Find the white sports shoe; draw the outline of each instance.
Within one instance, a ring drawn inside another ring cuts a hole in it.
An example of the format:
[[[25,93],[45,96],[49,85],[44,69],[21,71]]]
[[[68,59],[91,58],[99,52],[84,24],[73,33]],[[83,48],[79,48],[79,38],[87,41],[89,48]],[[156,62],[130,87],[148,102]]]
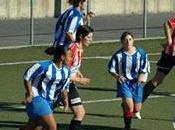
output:
[[[142,118],[140,114],[140,112],[136,112],[135,115],[135,116],[137,119],[141,119]]]

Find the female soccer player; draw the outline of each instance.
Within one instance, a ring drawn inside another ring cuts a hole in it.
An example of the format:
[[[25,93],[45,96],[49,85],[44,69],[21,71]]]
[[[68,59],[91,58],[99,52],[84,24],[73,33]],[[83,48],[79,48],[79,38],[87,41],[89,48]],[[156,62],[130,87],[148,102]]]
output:
[[[83,119],[85,114],[85,110],[82,104],[81,99],[75,86],[75,84],[76,82],[84,85],[88,84],[90,81],[91,80],[87,78],[83,76],[84,75],[80,72],[80,68],[82,59],[82,54],[84,50],[84,48],[89,46],[92,41],[93,33],[93,29],[85,25],[78,27],[78,29],[76,35],[76,41],[71,44],[70,47],[70,51],[71,57],[69,62],[68,65],[70,67],[71,71],[71,81],[73,81],[70,85],[69,98],[69,102],[72,112],[73,110],[74,115],[72,120],[70,126],[69,130],[79,130]]]
[[[175,64],[175,18],[168,20],[164,23],[164,27],[165,35],[167,40],[167,44],[163,45],[164,49],[162,52],[161,57],[157,64],[157,71],[153,79],[148,82],[144,87],[143,101],[143,103],[156,87],[162,83],[164,79],[172,69]]]
[[[142,103],[143,89],[143,85],[142,83],[146,81],[148,72],[149,72],[149,63],[147,55],[144,51],[144,50],[140,48],[136,48],[134,45],[134,39],[133,35],[129,32],[124,32],[121,36],[121,38],[122,48],[115,52],[110,61],[108,65],[108,70],[111,75],[116,79],[117,83],[117,96],[121,97],[122,99],[125,128],[123,129],[128,130],[132,129],[131,128],[131,120],[133,116],[134,113],[140,111]]]
[[[70,58],[68,64],[71,70],[71,74],[70,78],[71,82],[69,89],[68,97],[70,107],[74,115],[73,118],[70,123],[69,130],[80,130],[81,124],[82,121],[85,115],[85,109],[83,105],[75,84],[78,83],[85,85],[89,83],[90,83],[90,79],[83,76],[84,75],[80,72],[80,68],[82,60],[82,53],[84,52],[84,48],[89,46],[92,41],[93,33],[93,29],[88,26],[84,25],[83,25],[79,27],[76,34],[76,41],[71,44],[70,43],[69,52]],[[58,100],[55,104],[54,106],[60,101]]]
[[[90,12],[89,11],[85,17],[83,12],[85,9],[87,4],[87,0],[68,0],[69,4],[73,5],[72,6],[72,7],[68,9],[63,13],[61,15],[58,19],[55,29],[55,34],[53,46],[55,47],[59,45],[65,45],[69,46],[70,44],[76,40],[75,37],[76,32],[78,27],[81,25],[82,25],[86,24],[87,20],[94,16],[94,13]]]
[[[66,66],[64,65],[68,59],[67,51],[67,47],[63,45],[59,46],[58,46],[51,51],[46,50],[46,54],[53,55],[53,60],[49,61],[43,61],[35,64],[29,68],[27,70],[24,75],[24,85],[27,92],[26,98],[25,98],[24,102],[26,105],[27,114],[28,114],[30,120],[27,125],[22,129],[29,130],[36,130],[38,125],[42,125],[45,129],[50,130],[57,130],[57,126],[52,111],[53,101],[62,96],[64,100],[64,106],[65,112],[68,108],[68,96],[67,91],[68,93],[69,85],[70,69]]]

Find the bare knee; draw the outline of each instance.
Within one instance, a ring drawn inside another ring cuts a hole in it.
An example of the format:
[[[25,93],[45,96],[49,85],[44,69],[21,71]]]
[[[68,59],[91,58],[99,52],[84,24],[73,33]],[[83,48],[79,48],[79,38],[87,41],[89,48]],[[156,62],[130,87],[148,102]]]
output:
[[[72,108],[74,115],[74,119],[77,120],[81,120],[82,121],[84,117],[86,112],[85,111],[84,107],[82,105],[80,106],[73,106]]]

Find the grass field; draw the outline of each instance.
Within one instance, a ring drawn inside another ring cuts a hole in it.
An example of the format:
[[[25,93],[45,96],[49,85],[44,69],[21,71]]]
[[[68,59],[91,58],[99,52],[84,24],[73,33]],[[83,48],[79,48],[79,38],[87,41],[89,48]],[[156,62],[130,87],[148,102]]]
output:
[[[105,44],[95,44],[90,47],[86,50],[84,55],[85,59],[83,61],[82,70],[86,75],[86,76],[91,78],[91,84],[86,87],[79,87],[79,91],[84,103],[86,110],[86,116],[83,125],[82,130],[122,130],[123,124],[123,120],[122,111],[120,105],[121,101],[115,98],[115,82],[113,78],[107,73],[107,65],[110,57],[114,52],[120,46],[119,43],[107,43]],[[46,47],[27,47],[29,48],[9,49],[0,50],[0,75],[1,79],[0,86],[0,130],[16,130],[20,126],[24,125],[27,120],[27,116],[24,109],[20,103],[23,100],[25,91],[23,85],[23,74],[26,68],[34,62],[40,60],[51,59],[43,52]],[[133,128],[136,130],[173,130],[172,120],[175,115],[175,77],[175,71],[172,70],[165,80],[163,84],[158,87],[155,91],[152,96],[157,96],[157,97],[148,99],[145,103],[141,114],[143,118],[142,120],[133,119]],[[151,74],[149,75],[149,79],[153,77],[155,73],[156,68],[156,64],[154,62],[158,60],[160,56],[161,47],[160,43],[164,43],[164,40],[151,40],[149,41],[136,41],[136,46],[144,48],[146,52],[150,54],[149,58],[153,63],[151,61]],[[61,109],[57,108],[54,115],[59,125],[60,130],[67,130],[69,122],[72,117],[72,112],[63,113]]]

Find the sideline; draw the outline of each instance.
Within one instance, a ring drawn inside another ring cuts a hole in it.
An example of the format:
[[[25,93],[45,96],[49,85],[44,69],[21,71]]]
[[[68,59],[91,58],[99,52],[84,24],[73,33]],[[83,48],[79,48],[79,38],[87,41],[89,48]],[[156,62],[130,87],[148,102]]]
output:
[[[14,62],[0,63],[0,66],[16,65],[25,64],[30,64],[35,63],[41,61],[39,60],[36,60],[32,61],[26,61],[18,62]],[[111,56],[94,56],[92,57],[84,57],[82,58],[86,60],[91,59],[106,59],[107,60],[111,58]],[[151,56],[155,55],[153,56],[157,55],[160,55],[160,53],[150,53],[147,55],[153,55]],[[157,61],[150,61],[150,63],[157,63]]]
[[[83,101],[83,104],[99,103],[104,102],[108,102],[119,101],[122,99],[120,98],[114,98],[112,99],[106,99],[92,100]],[[147,98],[151,99],[159,98],[168,97],[175,97],[175,94],[169,94],[171,95],[166,96],[168,95],[152,95]],[[25,106],[21,106],[23,105],[15,107],[12,108],[19,109],[25,109]],[[175,124],[175,118],[174,120],[174,126]]]

